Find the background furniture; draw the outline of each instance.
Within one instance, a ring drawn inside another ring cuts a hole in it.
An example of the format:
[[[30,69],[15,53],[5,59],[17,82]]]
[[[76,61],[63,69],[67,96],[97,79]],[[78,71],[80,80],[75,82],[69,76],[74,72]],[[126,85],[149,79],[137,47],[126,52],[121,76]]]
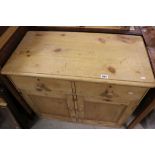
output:
[[[8,111],[12,113],[20,128],[30,128],[32,125],[37,119],[37,117],[33,111],[28,106],[24,100],[17,91],[10,81],[4,76],[0,75],[0,96],[4,99],[7,104],[7,110],[5,111]],[[2,67],[8,59],[9,57],[17,46],[20,41],[27,31],[27,28],[25,27],[0,27],[0,68],[2,68]]]

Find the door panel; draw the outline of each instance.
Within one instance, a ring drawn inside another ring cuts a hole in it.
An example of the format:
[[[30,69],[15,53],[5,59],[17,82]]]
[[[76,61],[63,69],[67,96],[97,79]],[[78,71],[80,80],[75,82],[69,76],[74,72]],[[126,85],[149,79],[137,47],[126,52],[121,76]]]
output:
[[[40,96],[31,94],[27,94],[24,92],[23,91],[23,96],[27,102],[31,107],[38,115],[51,117],[56,118],[65,119],[74,121],[76,120],[76,116],[75,113],[73,100],[71,95],[61,96],[49,96],[51,97],[44,96]]]
[[[77,99],[78,115],[80,123],[81,122],[86,122],[84,121],[90,122],[88,121],[95,122],[99,122],[104,124],[105,123],[117,124],[119,121],[119,120],[123,114],[124,111],[126,110],[127,106],[122,104],[118,105],[119,104],[112,104],[101,102],[95,102],[88,100],[87,100],[83,97],[82,96],[78,96]]]
[[[104,103],[105,104],[101,103],[89,102],[85,102],[85,115],[86,119],[91,120],[103,121],[110,122],[116,122],[119,118],[120,114],[121,114],[125,107],[126,106],[120,105],[116,105]]]

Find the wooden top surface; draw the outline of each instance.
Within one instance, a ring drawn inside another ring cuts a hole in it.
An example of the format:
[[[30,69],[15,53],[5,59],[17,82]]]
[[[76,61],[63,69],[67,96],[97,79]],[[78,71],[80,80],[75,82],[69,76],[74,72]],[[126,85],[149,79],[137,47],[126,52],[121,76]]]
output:
[[[74,80],[79,80],[97,82],[104,82],[108,83],[133,85],[151,87],[155,86],[154,78],[148,57],[143,40],[140,36],[112,34],[96,33],[65,32],[57,32],[29,31],[25,36],[2,70],[2,74],[36,76],[58,78]]]

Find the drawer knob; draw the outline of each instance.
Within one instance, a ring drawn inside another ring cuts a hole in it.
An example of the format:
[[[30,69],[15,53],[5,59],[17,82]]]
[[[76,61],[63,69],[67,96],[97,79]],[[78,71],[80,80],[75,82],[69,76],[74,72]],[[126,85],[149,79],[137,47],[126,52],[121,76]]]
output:
[[[47,87],[47,86],[42,83],[38,83],[36,87],[36,90],[41,91],[43,90],[46,91],[50,92],[51,90],[51,89]]]
[[[114,94],[113,91],[108,90],[104,90],[106,91],[100,95],[103,96],[110,98],[113,97]]]

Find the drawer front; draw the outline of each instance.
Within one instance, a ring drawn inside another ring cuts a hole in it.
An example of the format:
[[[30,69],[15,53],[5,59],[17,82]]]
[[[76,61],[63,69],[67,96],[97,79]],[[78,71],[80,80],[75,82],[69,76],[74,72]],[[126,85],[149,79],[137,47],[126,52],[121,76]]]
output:
[[[31,94],[41,95],[41,94],[46,96],[48,95],[50,96],[52,94],[72,94],[72,89],[71,82],[69,81],[61,80],[46,78],[31,77],[21,76],[9,76],[10,80],[12,81],[15,86],[19,91],[22,90],[26,91]]]
[[[81,95],[84,96],[90,100],[95,101],[95,100],[99,102],[104,102],[119,103],[127,104],[134,103],[138,102],[145,94],[148,90],[148,88],[134,87],[129,86],[125,86],[106,84],[95,83],[81,82],[75,82],[76,90],[77,95]]]

